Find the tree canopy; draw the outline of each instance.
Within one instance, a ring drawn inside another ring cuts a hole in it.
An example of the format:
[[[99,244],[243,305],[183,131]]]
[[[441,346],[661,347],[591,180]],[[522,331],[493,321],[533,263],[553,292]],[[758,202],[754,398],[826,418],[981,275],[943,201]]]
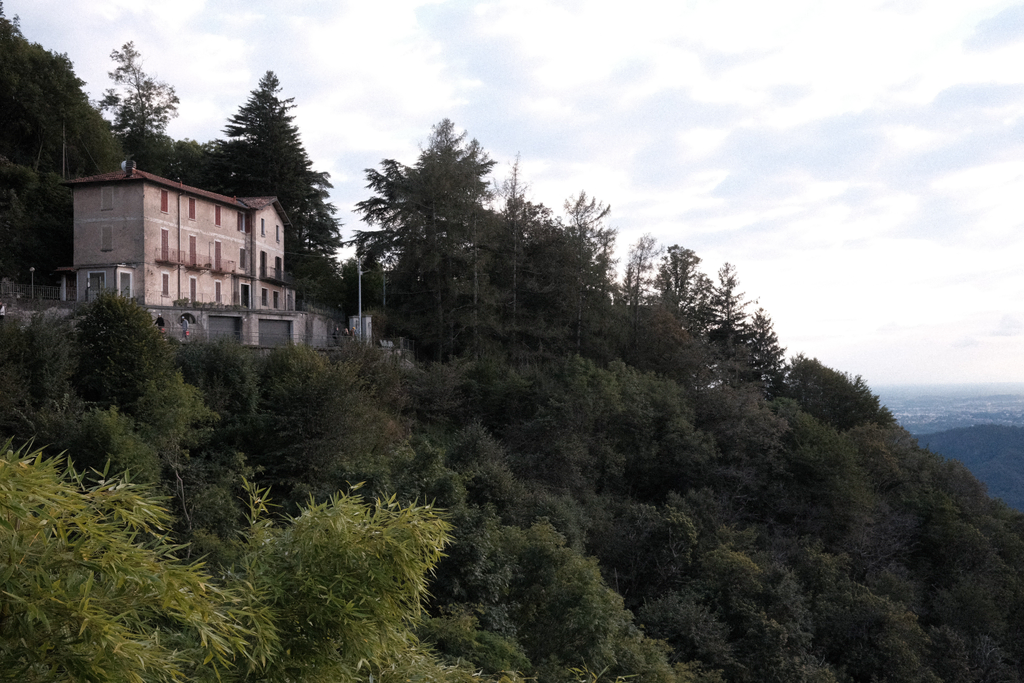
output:
[[[131,156],[140,167],[161,175],[165,174],[164,164],[171,141],[166,132],[169,122],[176,117],[179,100],[173,86],[158,80],[144,71],[142,54],[135,48],[133,41],[128,41],[118,50],[112,51],[110,56],[116,67],[108,75],[116,87],[106,90],[99,106],[113,115],[112,129],[121,142],[125,152]]]
[[[224,129],[226,140],[213,143],[206,173],[206,187],[234,196],[276,196],[281,202],[291,223],[284,228],[289,251],[296,254],[332,258],[341,243],[339,223],[334,215],[335,210],[328,200],[331,187],[328,173],[315,171],[301,140],[292,112],[295,106],[293,98],[281,99],[282,87],[278,78],[272,71],[268,71],[262,77],[248,99],[230,119]]]

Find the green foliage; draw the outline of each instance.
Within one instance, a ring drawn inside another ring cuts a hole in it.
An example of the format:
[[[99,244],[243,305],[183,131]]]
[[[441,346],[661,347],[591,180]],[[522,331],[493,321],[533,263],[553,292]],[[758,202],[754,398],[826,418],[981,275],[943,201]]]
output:
[[[170,120],[176,117],[179,100],[173,87],[157,80],[143,71],[143,58],[131,40],[117,50],[112,51],[110,57],[116,66],[108,75],[117,88],[107,89],[99,106],[113,115],[112,129],[121,142],[126,153],[138,163],[140,168],[162,175],[166,175],[165,162],[173,143],[165,132]]]
[[[262,381],[261,414],[244,440],[245,449],[253,454],[252,464],[262,469],[266,481],[280,491],[289,508],[311,496],[322,501],[338,490],[346,488],[348,482],[369,481],[373,491],[387,491],[392,473],[406,464],[410,451],[400,448],[403,434],[394,418],[375,404],[371,388],[359,377],[355,363],[332,362],[308,347],[293,346],[275,349],[267,360]]]
[[[72,264],[72,249],[73,216],[71,191],[61,184],[61,177],[51,172],[37,172],[27,167],[12,164],[0,156],[0,242],[5,245],[0,255],[0,275],[21,283],[33,280],[28,268],[34,267],[36,271],[34,278],[35,284],[52,284],[51,274],[58,268]]]
[[[65,420],[74,418],[82,406],[72,381],[77,368],[78,354],[73,328],[69,320],[45,314],[35,314],[27,326],[22,327],[9,322],[0,327],[0,432],[30,438],[55,439],[65,430]]]
[[[485,177],[494,164],[476,140],[467,141],[465,133],[458,134],[453,123],[447,118],[436,125],[415,166],[409,168],[393,160],[381,161],[382,171],[367,170],[368,187],[375,196],[356,204],[366,222],[380,230],[356,232],[359,251],[387,267],[394,290],[389,306],[398,310],[404,325],[399,332],[414,336],[428,357],[443,361],[470,349],[479,355],[482,330],[489,318],[484,303],[491,297],[484,272],[493,219],[483,206],[491,194]]]
[[[526,656],[515,642],[498,634],[480,629],[478,619],[471,613],[464,610],[451,609],[443,610],[441,616],[424,620],[418,628],[419,637],[431,645],[450,662],[468,661],[474,667],[491,674],[509,671],[528,671],[531,665]]]
[[[77,379],[84,398],[102,405],[116,405],[129,414],[137,413],[139,400],[148,392],[150,383],[166,381],[173,375],[172,350],[153,323],[149,314],[135,302],[111,292],[105,292],[87,306],[78,324],[78,340],[81,352]]]
[[[264,602],[272,617],[276,642],[259,646],[271,655],[260,663],[258,680],[347,681],[358,680],[361,670],[370,673],[387,668],[416,645],[411,628],[427,590],[427,579],[448,541],[449,525],[429,506],[400,507],[394,499],[369,505],[352,496],[338,495],[319,505],[309,505],[282,530],[262,516],[266,510],[265,491],[254,491],[249,545],[243,561],[245,576],[255,597]]]
[[[165,510],[144,490],[121,479],[103,479],[89,486],[72,470],[61,471],[59,459],[44,460],[40,451],[12,450],[8,441],[0,458],[0,587],[5,597],[0,613],[0,678],[21,681],[84,680],[164,681],[209,680],[247,654],[245,639],[249,632],[233,602],[233,595],[218,587],[199,565],[181,563],[174,557],[178,549],[165,536],[170,520]]]
[[[91,105],[83,88],[84,82],[75,75],[72,64],[67,55],[52,52],[24,37],[17,22],[6,19],[0,7],[0,156],[36,174],[54,174],[57,179],[106,171],[115,168],[121,152],[101,116]],[[70,240],[70,233],[61,232],[62,236]],[[5,246],[13,243],[0,240]],[[58,265],[70,265],[70,260]]]
[[[117,474],[128,473],[134,481],[154,484],[160,481],[161,465],[156,448],[146,441],[138,434],[134,420],[120,412],[115,405],[103,410],[94,408],[83,415],[74,438],[68,445],[78,467]]]
[[[895,424],[895,420],[889,410],[880,404],[879,398],[872,393],[861,376],[854,377],[827,367],[815,359],[808,358],[801,353],[790,361],[786,372],[785,385],[781,395],[797,400],[804,411],[842,431],[866,422],[887,426]]]
[[[200,390],[206,406],[225,417],[231,416],[239,418],[253,415],[258,409],[260,397],[260,370],[257,357],[250,350],[231,340],[220,340],[210,343],[183,344],[177,350],[175,357],[176,364],[181,371],[184,381]]]
[[[329,173],[313,171],[311,161],[301,142],[291,109],[295,106],[292,98],[281,99],[281,82],[271,70],[261,77],[257,88],[234,116],[230,118],[224,130],[227,140],[212,143],[205,187],[236,196],[276,196],[283,206],[290,222],[283,225],[289,252],[297,254],[292,267],[318,259],[333,259],[336,250],[341,246],[340,225],[334,215],[335,209],[329,202]]]
[[[508,554],[514,563],[514,572],[509,586],[512,617],[517,626],[517,639],[537,669],[540,681],[568,680],[567,667],[585,666],[598,670],[607,669],[612,676],[636,674],[649,681],[669,681],[672,675],[658,643],[645,639],[633,624],[631,614],[622,606],[622,599],[603,582],[595,559],[583,557],[564,545],[564,541],[550,525],[540,523],[528,529],[507,528],[503,533]]]

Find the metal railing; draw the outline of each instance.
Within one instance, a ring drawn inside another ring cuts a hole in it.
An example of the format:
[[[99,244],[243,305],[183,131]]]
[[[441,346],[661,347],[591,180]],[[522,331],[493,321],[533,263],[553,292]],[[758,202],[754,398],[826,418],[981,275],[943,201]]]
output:
[[[260,266],[260,279],[278,282],[287,285],[294,285],[294,277],[280,268]]]
[[[45,285],[29,285],[6,282],[0,282],[0,298],[52,300],[61,301],[61,286]],[[74,301],[77,297],[77,286],[67,286],[65,300]]]

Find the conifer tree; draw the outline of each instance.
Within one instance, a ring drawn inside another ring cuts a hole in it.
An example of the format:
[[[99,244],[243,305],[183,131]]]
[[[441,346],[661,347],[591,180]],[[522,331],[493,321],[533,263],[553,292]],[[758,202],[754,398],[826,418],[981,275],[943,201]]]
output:
[[[784,376],[785,350],[779,343],[778,337],[774,330],[771,318],[763,308],[758,308],[750,322],[750,340],[748,344],[748,363],[763,386],[767,395],[772,396],[776,395],[782,388]]]
[[[739,283],[735,267],[729,263],[725,263],[718,272],[718,282],[713,291],[711,302],[711,324],[709,332],[709,340],[720,347],[726,358],[734,359],[749,339],[749,316],[745,310],[749,303],[745,298],[745,294],[738,291]]]
[[[302,144],[292,111],[295,107],[293,98],[282,99],[280,81],[272,71],[267,71],[245,104],[229,120],[224,130],[227,140],[215,142],[208,167],[206,186],[234,196],[277,196],[292,223],[284,228],[288,251],[308,257],[313,256],[332,258],[341,245],[340,224],[334,215],[335,207],[328,201],[329,173],[314,171],[312,162]],[[300,272],[310,259],[292,263]]]
[[[365,221],[380,230],[357,232],[356,242],[361,253],[387,264],[392,274],[398,310],[408,327],[405,331],[417,337],[422,348],[440,361],[470,349],[478,353],[482,329],[491,324],[493,294],[486,277],[486,259],[493,246],[495,217],[484,205],[491,195],[486,177],[494,163],[476,140],[468,140],[465,132],[459,134],[450,120],[446,119],[435,125],[428,143],[414,167],[407,167],[394,160],[383,160],[380,171],[367,169],[368,186],[375,196],[356,204]]]
[[[702,337],[706,334],[710,320],[711,298],[713,286],[709,278],[697,268],[702,261],[693,250],[676,245],[667,247],[661,260],[655,280],[655,287],[659,294],[660,304],[676,317],[692,337]]]
[[[615,289],[613,270],[616,261],[612,257],[617,231],[605,224],[612,208],[582,192],[566,200],[563,207],[566,214],[564,229],[569,246],[566,265],[569,270],[567,294],[573,306],[574,319],[571,326],[575,337],[574,344],[576,353],[582,353],[584,332],[587,328],[597,332],[601,325],[608,322],[607,312]]]

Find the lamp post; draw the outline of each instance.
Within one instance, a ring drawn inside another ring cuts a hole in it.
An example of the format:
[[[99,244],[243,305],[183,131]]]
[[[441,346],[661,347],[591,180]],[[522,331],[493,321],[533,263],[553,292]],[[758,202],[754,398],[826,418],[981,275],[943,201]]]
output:
[[[361,279],[362,275],[361,264],[361,256],[357,255],[358,290],[358,326],[359,324],[358,338],[361,344],[363,341],[363,328],[364,330],[362,311],[362,294]]]
[[[35,268],[30,266],[30,279],[31,277],[30,284],[30,300],[34,300],[34,274]]]

